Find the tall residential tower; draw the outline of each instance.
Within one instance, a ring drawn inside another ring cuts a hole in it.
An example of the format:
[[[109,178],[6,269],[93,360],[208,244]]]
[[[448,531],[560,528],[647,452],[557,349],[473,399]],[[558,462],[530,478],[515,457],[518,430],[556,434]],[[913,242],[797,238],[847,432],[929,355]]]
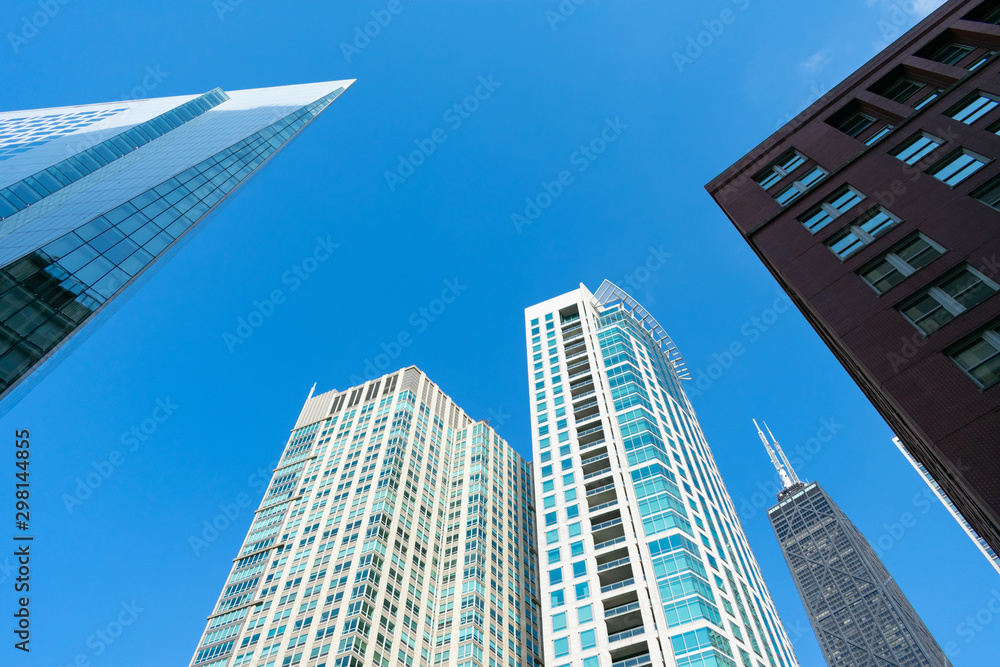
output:
[[[951,667],[949,661],[867,540],[817,482],[803,483],[797,476],[772,435],[770,443],[758,426],[758,432],[784,485],[777,498],[779,503],[767,512],[825,658],[830,667],[884,666],[889,667]]]
[[[218,88],[204,94],[0,113],[0,399],[4,398],[79,330],[122,294],[224,200],[353,83],[352,80],[226,92]]]
[[[411,367],[344,391],[332,391],[307,399],[190,664],[194,666],[346,667],[435,665],[445,667],[518,667],[538,664],[540,645],[531,467],[486,423],[474,421],[418,369]]]
[[[714,459],[680,381],[688,377],[682,358],[662,328],[642,306],[616,286],[606,281],[594,296],[585,287],[528,308],[525,314],[532,416],[536,508],[538,517],[544,664],[551,667],[631,667],[639,665],[737,667],[795,667],[797,662]]]

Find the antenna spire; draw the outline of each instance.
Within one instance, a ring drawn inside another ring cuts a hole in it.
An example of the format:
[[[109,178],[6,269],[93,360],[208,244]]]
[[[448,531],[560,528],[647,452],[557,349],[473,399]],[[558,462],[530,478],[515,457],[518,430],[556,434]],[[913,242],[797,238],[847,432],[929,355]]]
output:
[[[793,483],[797,484],[802,482],[794,470],[787,456],[765,422],[764,424],[765,428],[773,443],[774,447],[781,458],[788,473]]]
[[[798,482],[794,472],[784,456],[783,452],[768,428],[768,432],[773,442],[773,448],[754,418],[753,421],[759,436],[766,449],[772,463],[778,472],[782,484],[783,490],[789,488]],[[781,458],[776,454],[776,450],[781,454]]]

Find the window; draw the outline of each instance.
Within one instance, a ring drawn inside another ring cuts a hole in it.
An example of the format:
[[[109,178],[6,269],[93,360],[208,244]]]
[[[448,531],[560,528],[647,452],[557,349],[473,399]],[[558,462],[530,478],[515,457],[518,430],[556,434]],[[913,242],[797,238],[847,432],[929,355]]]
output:
[[[890,154],[909,165],[915,164],[935,150],[938,147],[944,143],[944,141],[926,133],[921,133],[902,144]]]
[[[754,176],[754,180],[766,190],[770,190],[775,185],[790,173],[807,162],[806,158],[793,149],[784,154],[769,167]]]
[[[552,617],[553,626],[553,630],[556,631],[564,630],[566,627],[566,612],[555,614]]]
[[[880,293],[884,293],[921,268],[929,264],[944,253],[944,249],[923,235],[920,234],[903,242],[877,261],[860,272],[861,277]]]
[[[584,549],[582,541],[578,541],[570,544],[571,552],[571,557],[576,557],[583,554]]]
[[[904,103],[918,92],[924,88],[926,84],[915,81],[906,77],[901,77],[893,83],[886,87],[881,94],[887,98],[900,103]]]
[[[786,206],[823,179],[827,175],[826,171],[819,167],[815,166],[799,179],[793,182],[793,184],[784,190],[775,197],[779,204]]]
[[[586,605],[578,608],[578,622],[582,624],[590,622],[593,620],[593,616],[592,605]]]
[[[550,585],[556,585],[562,583],[563,577],[562,568],[555,568],[549,571],[549,581]]]
[[[561,657],[565,656],[569,654],[569,638],[561,638],[554,641],[555,657]]]
[[[558,529],[554,529],[556,530],[551,530],[546,533],[546,544],[552,544],[558,542],[559,538]]]
[[[935,166],[929,173],[949,186],[956,186],[978,171],[990,161],[965,149],[961,149],[950,155]]]
[[[586,561],[579,561],[572,564],[573,578],[578,578],[584,576],[586,576],[587,572]]]
[[[985,23],[1000,24],[1000,2],[995,1],[982,3],[966,16],[965,20],[984,22]]]
[[[824,228],[833,220],[852,208],[864,199],[864,195],[848,185],[840,189],[818,206],[798,219],[809,231],[814,233]]]
[[[842,123],[837,128],[852,137],[856,137],[873,125],[877,121],[874,117],[862,112],[857,112],[849,117]]]
[[[974,193],[975,197],[984,203],[996,209],[1000,210],[1000,177],[992,180]]]
[[[903,315],[926,334],[932,333],[966,311],[984,301],[1000,289],[996,284],[969,266],[965,264],[959,272],[950,276],[898,308]]]
[[[969,125],[974,123],[998,106],[1000,103],[993,95],[979,91],[964,100],[946,114],[950,117]]]
[[[592,648],[596,646],[596,631],[592,629],[581,633],[581,648],[584,650]]]
[[[552,608],[557,608],[563,606],[565,603],[564,590],[558,590],[550,592],[550,599]]]
[[[893,130],[893,126],[885,121],[869,113],[860,110],[858,103],[854,102],[832,116],[826,122],[847,135],[863,141],[868,146],[872,146]]]
[[[856,220],[853,224],[827,242],[828,247],[842,260],[849,257],[884,234],[901,221],[881,207],[877,207]]]
[[[929,59],[947,65],[957,65],[975,50],[973,47],[965,45],[953,43],[947,43],[926,56]]]
[[[548,551],[547,555],[549,564],[555,564],[561,561],[561,557],[560,548],[556,548]]]
[[[583,600],[589,598],[590,594],[589,583],[586,582],[575,585],[575,590],[576,600]]]
[[[545,526],[552,526],[556,524],[558,520],[557,517],[558,512],[550,512],[545,515]]]
[[[963,343],[949,355],[956,364],[976,381],[983,388],[989,387],[1000,381],[1000,328],[994,327],[976,336],[973,340]]]

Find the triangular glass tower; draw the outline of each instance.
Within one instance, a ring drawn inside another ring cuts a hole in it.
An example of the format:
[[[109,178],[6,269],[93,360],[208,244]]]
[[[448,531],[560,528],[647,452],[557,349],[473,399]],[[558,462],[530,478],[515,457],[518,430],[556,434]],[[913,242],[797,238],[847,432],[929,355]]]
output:
[[[17,386],[19,395],[30,387],[24,381],[86,324],[96,317],[170,251],[213,210],[354,82],[346,80],[320,83],[226,92],[218,88],[204,94],[24,111],[0,112],[0,399],[6,399]],[[10,398],[0,403],[0,414],[14,402]]]

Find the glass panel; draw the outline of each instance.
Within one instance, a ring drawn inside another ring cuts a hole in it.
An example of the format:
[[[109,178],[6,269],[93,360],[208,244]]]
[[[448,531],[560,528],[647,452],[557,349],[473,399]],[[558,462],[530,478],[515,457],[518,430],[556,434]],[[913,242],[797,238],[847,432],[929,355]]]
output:
[[[903,314],[927,334],[932,333],[955,317],[930,295],[926,295],[918,301],[902,310]]]
[[[891,132],[895,128],[891,125],[887,125],[881,129],[876,132],[864,142],[867,146],[871,146],[875,144]]]
[[[986,283],[977,275],[967,269],[960,274],[941,284],[940,288],[967,309],[971,308],[980,303],[996,292],[996,289]]]
[[[953,157],[946,163],[937,169],[933,174],[935,177],[949,185],[956,185],[960,183],[983,167],[986,164],[970,154],[963,152]]]
[[[973,51],[973,47],[956,44],[949,44],[931,55],[929,59],[949,65],[955,65],[962,60]]]
[[[883,210],[879,209],[858,225],[861,229],[869,234],[875,239],[886,232],[892,227],[896,225],[898,221]]]
[[[865,244],[852,232],[850,232],[831,243],[829,247],[839,257],[843,259],[853,254],[862,248]]]
[[[914,164],[919,161],[941,145],[937,140],[931,137],[924,135],[917,138],[906,144],[895,153],[895,157],[910,165]]]
[[[972,124],[981,118],[1000,104],[992,98],[979,93],[975,98],[965,103],[951,114],[951,117],[966,124]]]
[[[885,90],[883,96],[898,102],[903,103],[918,91],[925,87],[925,84],[908,79],[904,77],[900,79]]]
[[[922,237],[917,237],[894,252],[906,263],[915,269],[920,269],[927,265],[942,254],[939,250]]]
[[[856,137],[876,122],[874,118],[864,113],[858,112],[842,123],[839,129],[850,136]]]
[[[868,282],[880,293],[884,293],[904,280],[905,276],[894,267],[890,262],[883,260],[879,264],[863,273],[862,276]]]

